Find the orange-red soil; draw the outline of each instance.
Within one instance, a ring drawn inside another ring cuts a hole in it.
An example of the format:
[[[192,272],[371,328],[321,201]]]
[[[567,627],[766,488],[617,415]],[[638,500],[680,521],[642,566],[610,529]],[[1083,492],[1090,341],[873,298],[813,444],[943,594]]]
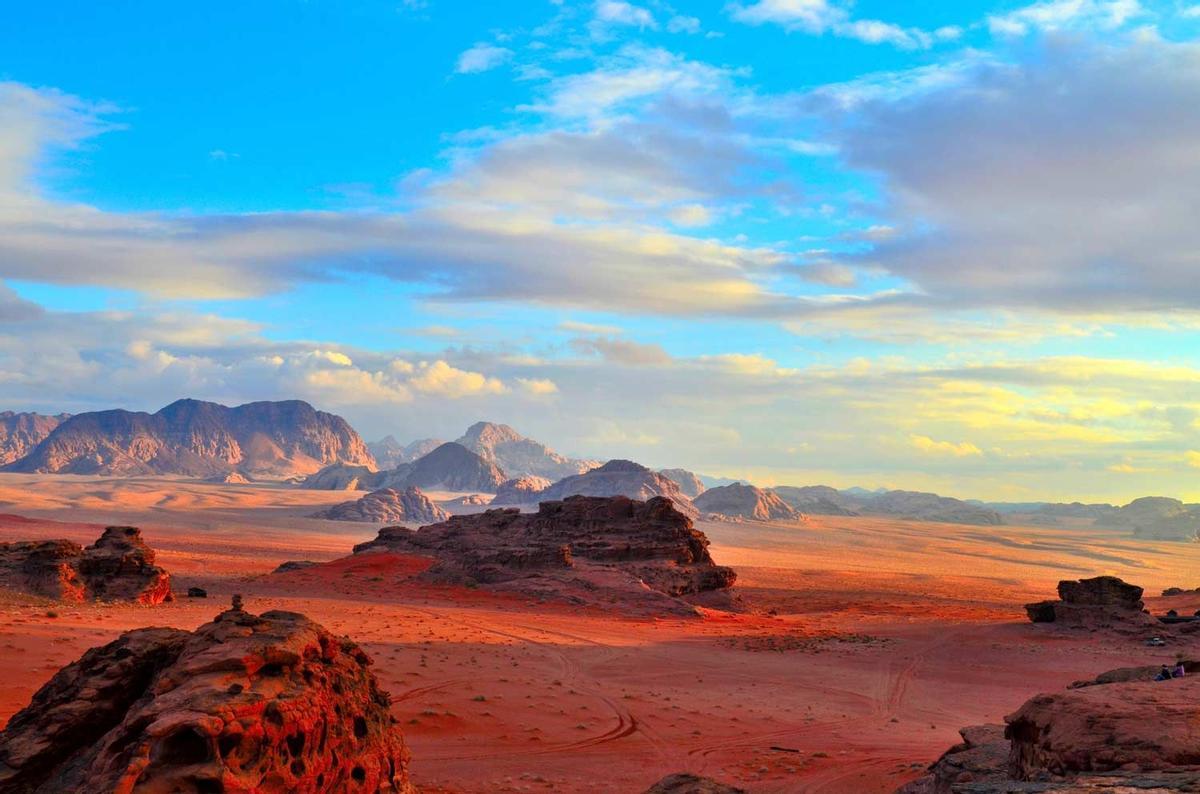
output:
[[[127,629],[145,625],[198,626],[242,593],[250,610],[285,609],[303,612],[337,633],[349,634],[370,653],[412,749],[414,782],[425,792],[639,792],[668,772],[695,771],[760,792],[891,792],[957,740],[957,727],[1000,719],[1030,696],[1120,665],[1158,663],[1191,646],[1149,649],[1136,640],[1112,641],[1086,634],[1064,635],[1025,622],[1022,603],[1052,596],[1056,580],[1110,572],[1145,586],[1149,595],[1171,585],[1196,587],[1200,545],[1142,542],[1089,528],[968,527],[861,518],[813,518],[808,524],[705,524],[717,562],[738,568],[746,614],[710,613],[699,619],[642,619],[460,588],[429,587],[410,580],[428,561],[399,555],[378,555],[275,576],[264,575],[285,559],[334,560],[374,534],[376,526],[307,520],[303,516],[346,495],[266,486],[209,485],[186,481],[0,475],[0,540],[61,537],[90,542],[104,523],[139,525],[181,594],[190,585],[208,588],[209,598],[159,606],[59,605],[0,593],[0,722],[6,721],[57,668]],[[1196,609],[1200,598],[1148,599],[1154,609]]]

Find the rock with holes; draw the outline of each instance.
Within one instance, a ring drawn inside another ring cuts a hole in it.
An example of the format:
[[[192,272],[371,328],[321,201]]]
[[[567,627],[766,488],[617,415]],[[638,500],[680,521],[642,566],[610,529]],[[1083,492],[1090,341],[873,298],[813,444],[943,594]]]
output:
[[[108,527],[95,543],[85,548],[69,540],[60,540],[0,543],[0,585],[22,592],[65,601],[105,600],[131,601],[151,606],[173,599],[169,574],[155,563],[155,553],[143,540],[137,527]]]
[[[412,792],[408,779],[409,754],[389,712],[389,699],[376,683],[367,655],[348,639],[338,639],[301,614],[274,611],[258,616],[237,609],[224,612],[194,632],[160,628],[133,630],[60,670],[0,732],[0,791],[39,794],[72,791],[123,792]]]

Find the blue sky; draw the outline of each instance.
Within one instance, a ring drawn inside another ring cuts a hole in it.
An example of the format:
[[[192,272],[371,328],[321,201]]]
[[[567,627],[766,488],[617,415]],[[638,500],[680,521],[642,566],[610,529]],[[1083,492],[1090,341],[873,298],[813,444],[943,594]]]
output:
[[[572,454],[640,460],[769,483],[877,484],[1000,498],[1123,498],[1150,492],[1200,496],[1191,484],[1200,462],[1200,363],[1195,356],[1200,238],[1193,219],[1200,179],[1200,4],[1122,0],[894,4],[811,0],[673,3],[612,0],[476,4],[443,1],[345,2],[281,0],[248,4],[38,3],[11,9],[0,38],[0,395],[12,409],[155,408],[179,395],[233,401],[299,396],[346,415],[366,436],[453,437],[476,418],[499,419]]]

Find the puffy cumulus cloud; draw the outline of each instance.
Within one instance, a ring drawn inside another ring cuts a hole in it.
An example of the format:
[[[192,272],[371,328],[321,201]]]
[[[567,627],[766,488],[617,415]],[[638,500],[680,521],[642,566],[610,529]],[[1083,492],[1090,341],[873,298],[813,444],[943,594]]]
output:
[[[456,63],[455,71],[460,74],[472,74],[489,71],[502,65],[512,58],[513,52],[507,48],[480,41],[460,54]]]
[[[658,27],[653,15],[648,9],[622,0],[597,0],[595,4],[595,17],[598,22],[608,25],[624,25],[653,30]]]
[[[922,453],[937,455],[948,455],[954,457],[980,456],[984,453],[979,447],[969,442],[961,442],[939,441],[923,435],[913,434],[909,439],[912,446]]]
[[[530,394],[540,396],[547,396],[559,393],[558,386],[552,380],[544,378],[522,378],[518,377],[515,382],[524,390]]]
[[[441,360],[430,362],[420,362],[407,382],[410,387],[426,394],[455,399],[470,396],[502,394],[507,391],[507,387],[498,379],[476,372],[465,371],[454,367]]]
[[[938,41],[956,39],[960,31],[951,27],[941,28],[932,33],[916,28],[907,28],[888,22],[872,19],[853,19],[848,9],[828,0],[759,0],[749,4],[734,3],[730,7],[732,17],[736,20],[750,25],[777,24],[790,31],[796,30],[815,35],[831,34],[871,44],[887,43],[904,49],[928,48]]]
[[[872,251],[842,260],[882,268],[912,284],[912,293],[935,308],[991,307],[1077,312],[1193,311],[1200,306],[1200,287],[1190,275],[1200,267],[1200,230],[1193,218],[1200,192],[1200,152],[1193,143],[1200,134],[1200,44],[1117,38],[1109,45],[1082,38],[1044,38],[1035,55],[1013,63],[980,62],[958,78],[897,100],[887,96],[858,103],[839,139],[841,153],[852,167],[880,176],[900,233],[876,243]]]

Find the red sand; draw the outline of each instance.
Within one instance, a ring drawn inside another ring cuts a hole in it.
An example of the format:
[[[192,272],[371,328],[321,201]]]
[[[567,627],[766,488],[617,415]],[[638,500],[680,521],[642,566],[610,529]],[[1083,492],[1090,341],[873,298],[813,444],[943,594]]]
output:
[[[345,495],[259,486],[218,486],[190,482],[0,475],[0,508],[23,519],[0,514],[0,540],[62,536],[91,543],[105,523],[135,523],[174,576],[178,593],[195,584],[209,589],[210,598],[151,608],[124,606],[58,606],[10,595],[0,597],[0,721],[7,720],[57,668],[129,628],[147,625],[197,626],[241,592],[252,612],[279,608],[304,612],[336,632],[350,634],[371,654],[413,751],[413,779],[424,792],[544,791],[639,792],[667,772],[692,771],[742,785],[753,792],[891,792],[957,740],[957,727],[1000,719],[1032,695],[1120,665],[1158,663],[1178,651],[1094,639],[1091,635],[1059,636],[1023,621],[1022,602],[1052,596],[1056,580],[1112,572],[1156,592],[1169,585],[1191,586],[1200,551],[1196,544],[1141,543],[1118,535],[1079,529],[955,526],[857,518],[817,518],[807,525],[706,524],[717,562],[737,567],[750,615],[711,614],[700,620],[645,620],[457,588],[428,588],[408,580],[426,561],[389,554],[271,577],[261,576],[286,559],[333,559],[374,534],[376,527],[305,520],[302,515]]]

